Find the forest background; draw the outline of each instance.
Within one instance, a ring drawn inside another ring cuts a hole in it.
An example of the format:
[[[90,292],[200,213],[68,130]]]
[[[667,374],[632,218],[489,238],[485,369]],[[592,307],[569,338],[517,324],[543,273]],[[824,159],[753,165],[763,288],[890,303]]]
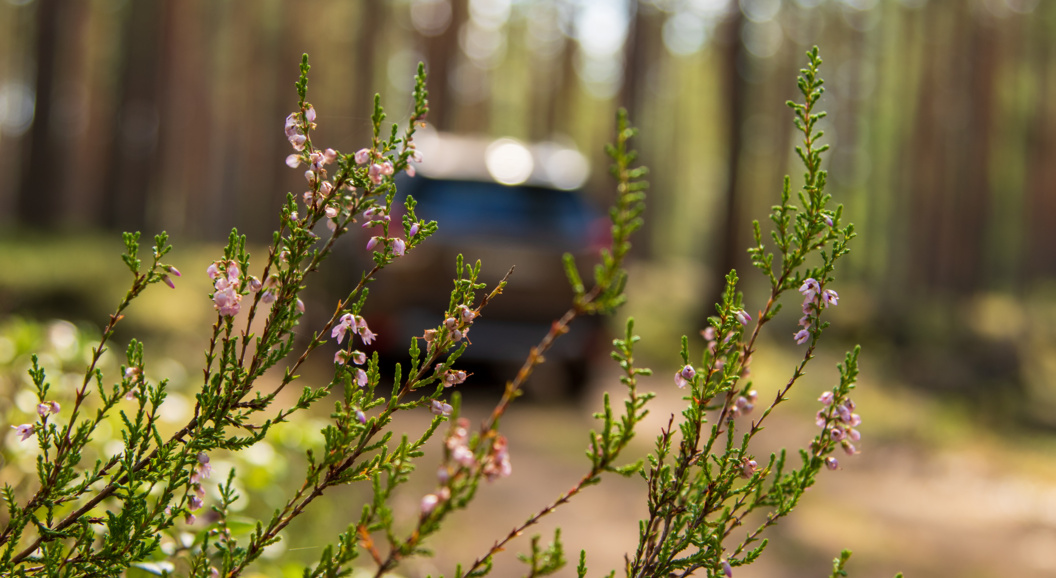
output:
[[[667,375],[678,335],[699,331],[725,270],[746,271],[751,219],[765,216],[788,172],[796,173],[789,109],[804,49],[817,43],[826,59],[825,127],[831,192],[860,231],[840,279],[841,304],[833,318],[834,352],[856,342],[864,344],[863,392],[873,388],[872,436],[860,463],[852,461],[821,490],[836,496],[787,532],[792,542],[755,575],[797,576],[847,545],[859,552],[867,575],[996,575],[1015,569],[1027,577],[1056,573],[1056,472],[1056,278],[1056,3],[1039,0],[671,0],[395,0],[388,2],[201,0],[4,0],[0,2],[0,316],[100,323],[117,297],[120,230],[169,231],[189,263],[207,262],[234,225],[255,244],[267,241],[285,192],[300,190],[300,175],[282,164],[289,147],[279,126],[291,109],[300,53],[312,54],[312,101],[319,112],[321,141],[348,152],[368,142],[371,100],[377,92],[394,120],[409,110],[414,66],[423,60],[430,74],[430,122],[440,131],[573,143],[595,167],[586,191],[604,204],[608,188],[602,144],[611,139],[613,112],[623,105],[642,132],[637,147],[652,172],[647,227],[637,245],[631,304],[660,375]],[[160,307],[131,326],[179,341],[201,331],[211,311],[203,293],[184,292],[177,307]],[[589,417],[590,408],[546,407],[525,422],[562,412]],[[193,368],[194,354],[173,353],[173,365]]]

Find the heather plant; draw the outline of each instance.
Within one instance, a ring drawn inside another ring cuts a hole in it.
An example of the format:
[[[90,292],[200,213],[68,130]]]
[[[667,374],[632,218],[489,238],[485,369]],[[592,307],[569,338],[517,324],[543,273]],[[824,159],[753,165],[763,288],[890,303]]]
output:
[[[623,303],[627,276],[623,263],[644,211],[644,173],[628,143],[635,134],[624,113],[618,114],[615,143],[608,148],[616,188],[609,248],[602,251],[588,286],[571,256],[563,263],[575,297],[509,382],[491,414],[478,425],[461,416],[457,387],[471,377],[457,365],[476,321],[502,293],[507,279],[490,288],[478,280],[481,264],[456,260],[449,304],[409,347],[407,361],[385,368],[371,348],[375,336],[362,314],[371,283],[388,265],[415,249],[442,225],[417,218],[414,198],[407,196],[399,222],[392,220],[396,173],[415,171],[415,132],[428,112],[424,68],[418,67],[412,113],[403,131],[395,124],[383,134],[384,112],[375,98],[372,142],[347,155],[312,142],[317,112],[307,99],[308,57],[303,57],[296,89],[299,101],[283,127],[292,149],[285,164],[305,171],[306,192],[288,195],[265,258],[252,262],[243,237],[233,230],[223,253],[207,268],[215,316],[195,393],[193,417],[170,433],[160,425],[170,387],[167,381],[150,379],[142,342],[131,340],[121,365],[106,378],[102,363],[128,305],[153,284],[174,285],[182,274],[164,261],[171,248],[164,233],[157,235],[146,264],[140,258],[139,234],[125,234],[123,259],[132,276],[131,285],[90,351],[88,364],[73,388],[53,384],[36,356],[28,374],[37,410],[30,421],[13,423],[8,443],[37,445],[35,478],[3,485],[6,514],[0,534],[0,573],[13,576],[89,576],[122,574],[131,568],[182,576],[238,576],[251,566],[297,517],[311,513],[334,487],[356,484],[369,488],[370,497],[303,576],[340,576],[365,566],[378,577],[395,570],[409,557],[428,555],[429,538],[443,528],[450,514],[469,505],[484,481],[497,482],[512,473],[510,449],[500,422],[550,348],[581,315],[611,314]],[[803,102],[790,104],[804,143],[796,149],[807,171],[796,195],[786,177],[780,203],[772,208],[769,243],[756,222],[752,262],[770,284],[767,302],[751,314],[732,271],[696,354],[685,336],[672,386],[684,389],[685,410],[669,419],[646,460],[626,462],[621,457],[638,430],[653,394],[639,391],[639,377],[651,372],[635,364],[633,319],[613,345],[612,357],[622,370],[620,401],[603,398],[597,429],[587,435],[589,466],[577,484],[452,574],[458,578],[488,575],[495,557],[536,522],[610,474],[641,477],[649,515],[639,524],[639,546],[625,558],[627,576],[731,576],[734,568],[754,562],[766,547],[765,530],[790,513],[819,474],[841,467],[833,452],[857,453],[860,418],[850,397],[857,375],[858,348],[846,354],[837,384],[819,396],[818,435],[796,454],[754,455],[752,441],[802,376],[827,325],[825,311],[838,303],[834,272],[855,233],[826,193],[816,106],[823,89],[816,48],[798,80]],[[318,448],[306,451],[303,481],[271,516],[257,521],[250,532],[239,532],[231,513],[239,498],[236,470],[214,481],[210,457],[245,451],[321,402],[333,404]],[[328,322],[295,340],[305,307],[300,296],[310,278],[354,224],[369,230],[373,265],[335,306]],[[761,331],[781,310],[781,297],[796,290],[802,298],[799,330],[789,339],[805,349],[774,399],[764,403],[753,390],[749,371]],[[436,435],[443,441],[434,490],[421,498],[416,520],[399,520],[391,501],[425,454],[425,443]],[[329,383],[304,386],[296,397],[280,395],[296,381],[303,365],[329,340],[339,345]],[[529,577],[552,574],[567,564],[558,533],[549,547],[533,538],[524,559]],[[434,415],[422,432],[394,432],[393,417],[400,412],[428,412]],[[104,423],[120,433],[119,451],[107,453],[99,448]],[[846,551],[834,563],[832,576],[845,575]],[[585,553],[580,552],[577,574],[587,575]]]

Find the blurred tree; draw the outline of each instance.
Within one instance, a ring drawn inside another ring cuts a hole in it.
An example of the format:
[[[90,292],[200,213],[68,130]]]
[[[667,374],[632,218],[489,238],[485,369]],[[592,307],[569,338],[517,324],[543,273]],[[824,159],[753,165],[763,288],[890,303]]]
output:
[[[34,118],[29,134],[29,146],[22,163],[16,209],[20,223],[44,229],[52,229],[60,219],[62,201],[58,172],[51,166],[59,157],[51,126],[55,90],[59,40],[60,0],[41,0],[36,3],[35,72],[35,103]]]

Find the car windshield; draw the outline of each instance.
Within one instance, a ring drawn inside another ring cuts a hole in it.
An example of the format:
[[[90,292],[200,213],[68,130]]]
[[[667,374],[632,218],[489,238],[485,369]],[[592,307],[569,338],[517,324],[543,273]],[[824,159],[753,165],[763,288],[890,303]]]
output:
[[[438,232],[439,237],[484,237],[545,244],[556,244],[569,247],[584,247],[588,242],[592,223],[597,214],[579,192],[532,186],[508,186],[487,182],[455,180],[441,180],[418,177],[408,181],[402,190],[413,196],[418,203],[416,213],[422,218],[443,224]]]

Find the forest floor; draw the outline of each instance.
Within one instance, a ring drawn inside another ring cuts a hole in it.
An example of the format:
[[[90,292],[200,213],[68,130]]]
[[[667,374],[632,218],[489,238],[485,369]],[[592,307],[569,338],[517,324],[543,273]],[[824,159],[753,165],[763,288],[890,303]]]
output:
[[[1039,577],[1056,575],[1056,473],[1051,440],[1002,438],[974,427],[972,420],[940,415],[935,403],[901,392],[868,390],[873,384],[865,381],[856,396],[863,419],[862,453],[852,457],[840,455],[842,470],[821,472],[819,483],[811,489],[794,512],[769,533],[770,545],[756,565],[736,569],[735,576],[746,578],[828,577],[833,559],[844,547],[855,552],[847,569],[856,578],[890,578],[901,571],[908,577]],[[596,427],[590,411],[572,406],[525,403],[512,409],[502,426],[509,439],[514,469],[512,477],[483,485],[470,509],[455,514],[447,527],[430,542],[436,556],[403,568],[407,576],[452,575],[456,563],[467,564],[485,553],[492,542],[573,486],[590,465],[584,456],[589,428]],[[580,549],[585,549],[591,576],[605,575],[614,568],[621,576],[623,559],[637,544],[637,524],[646,514],[642,479],[611,476],[544,520],[497,557],[495,576],[523,575],[525,567],[514,556],[529,550],[528,536],[541,534],[541,544],[548,544],[559,526],[569,564],[559,576],[574,576]],[[802,447],[816,434],[813,418],[814,395],[801,395],[799,400],[775,411],[762,442],[763,448]],[[642,389],[660,392],[627,461],[638,458],[650,449],[659,427],[680,410],[681,400],[667,371],[643,380]],[[595,380],[590,398],[599,404],[602,387],[619,387],[616,371],[606,371]],[[491,404],[468,402],[463,410],[472,418],[482,418]],[[915,407],[903,416],[881,416],[906,403]],[[421,494],[407,496],[403,507],[412,511]],[[426,476],[416,481],[423,495],[433,482]]]

